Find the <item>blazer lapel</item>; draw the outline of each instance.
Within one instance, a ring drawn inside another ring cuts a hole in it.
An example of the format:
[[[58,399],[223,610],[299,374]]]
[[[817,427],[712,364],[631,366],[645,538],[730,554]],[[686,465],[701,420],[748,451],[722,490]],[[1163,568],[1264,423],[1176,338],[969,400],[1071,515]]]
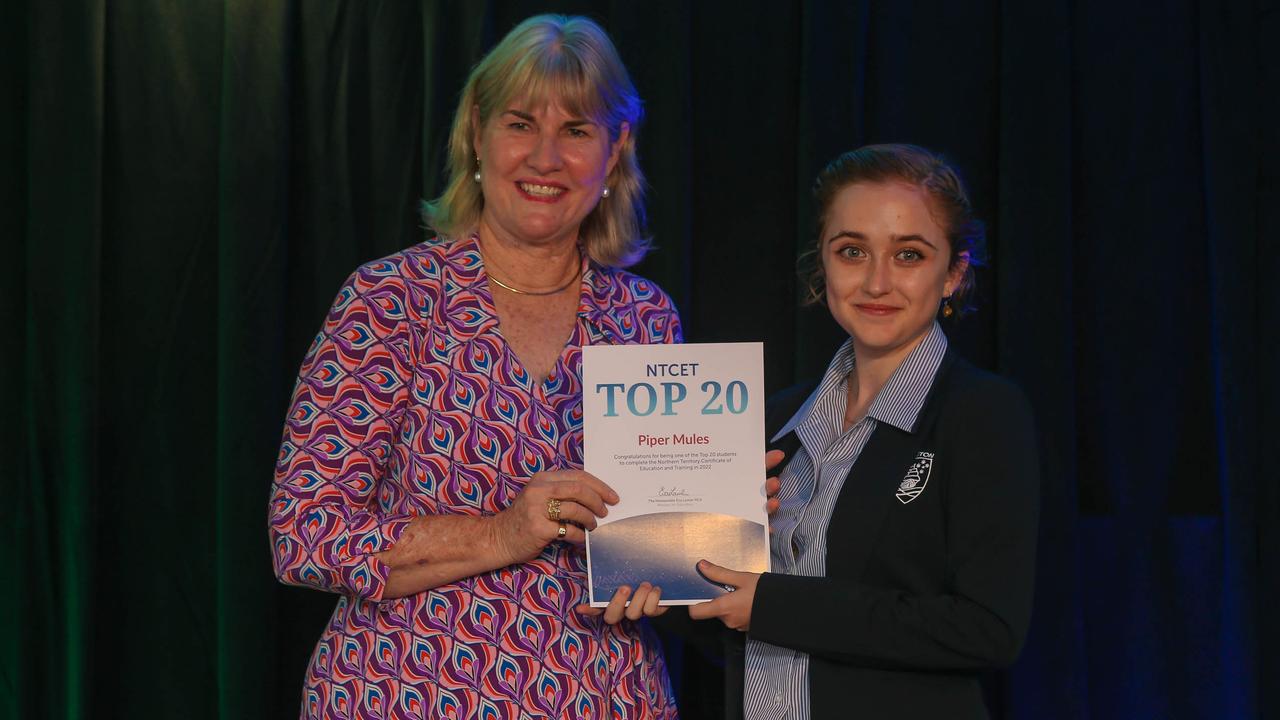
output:
[[[775,441],[767,444],[767,451],[780,450],[784,452],[784,460],[770,472],[770,476],[780,476],[781,473],[789,463],[801,446],[801,442],[796,433],[793,431]]]
[[[895,492],[917,449],[918,441],[916,436],[884,423],[879,423],[845,481],[833,511],[828,530],[828,545],[827,575],[856,579],[860,577],[886,515],[896,500]]]
[[[914,432],[907,432],[886,423],[880,422],[847,477],[833,511],[828,531],[827,575],[856,579],[861,577],[888,512],[898,502],[896,492],[905,474],[935,423],[940,398],[945,392],[956,359],[953,352],[948,351],[939,367],[914,426]]]

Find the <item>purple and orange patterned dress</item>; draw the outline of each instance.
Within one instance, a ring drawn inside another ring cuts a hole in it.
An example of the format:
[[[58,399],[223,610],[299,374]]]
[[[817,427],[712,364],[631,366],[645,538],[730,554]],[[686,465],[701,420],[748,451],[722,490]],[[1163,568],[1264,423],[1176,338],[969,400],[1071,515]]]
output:
[[[535,559],[402,598],[382,600],[388,568],[373,555],[393,546],[413,516],[431,514],[491,515],[506,508],[536,471],[582,467],[581,346],[680,342],[680,323],[672,302],[656,285],[633,274],[584,262],[578,318],[573,334],[550,377],[541,382],[526,372],[502,337],[475,238],[425,243],[359,268],[341,289],[300,370],[280,449],[269,511],[275,570],[281,581],[339,593],[338,604],[312,656],[305,681],[302,716],[312,718],[675,718],[676,711],[659,645],[645,623],[607,626],[598,618],[582,618],[572,608],[584,599],[585,559],[580,547],[554,541]]]

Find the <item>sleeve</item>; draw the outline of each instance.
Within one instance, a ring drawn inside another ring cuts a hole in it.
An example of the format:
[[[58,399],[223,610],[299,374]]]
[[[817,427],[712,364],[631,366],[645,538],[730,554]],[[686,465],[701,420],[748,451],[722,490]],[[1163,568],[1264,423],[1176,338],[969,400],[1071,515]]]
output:
[[[836,662],[890,670],[976,670],[1007,666],[1018,656],[1029,623],[1033,590],[1039,494],[1038,462],[1031,412],[1023,394],[1013,386],[1001,383],[989,392],[961,400],[968,413],[945,427],[954,428],[954,437],[942,443],[954,457],[946,503],[948,593],[921,595],[839,579],[770,574],[761,576],[755,596],[750,634],[758,640],[795,649]]]
[[[413,516],[380,514],[376,498],[408,396],[408,343],[401,280],[356,272],[345,282],[301,366],[288,413],[276,466],[268,516],[275,574],[285,584],[306,586],[374,601],[380,601],[390,569],[373,556],[393,546]]]
[[[660,342],[664,344],[679,344],[683,343],[683,337],[681,320],[674,306],[670,310],[670,315]]]

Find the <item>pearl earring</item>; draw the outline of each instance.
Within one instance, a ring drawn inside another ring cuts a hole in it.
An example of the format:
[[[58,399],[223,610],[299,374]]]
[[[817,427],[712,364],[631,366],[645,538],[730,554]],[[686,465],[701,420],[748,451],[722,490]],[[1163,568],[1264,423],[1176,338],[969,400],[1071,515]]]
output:
[[[481,182],[481,172],[477,169],[473,175],[474,182],[479,183]]]
[[[610,195],[610,190],[607,186],[603,188],[602,194],[602,198],[608,198]]]

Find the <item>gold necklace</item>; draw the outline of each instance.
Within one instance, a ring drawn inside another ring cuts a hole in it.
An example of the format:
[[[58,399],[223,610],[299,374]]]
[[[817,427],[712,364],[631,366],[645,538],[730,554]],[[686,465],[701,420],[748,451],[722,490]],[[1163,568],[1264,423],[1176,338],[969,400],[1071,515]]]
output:
[[[579,249],[577,264],[577,269],[574,274],[569,280],[559,287],[554,289],[543,291],[532,291],[522,290],[511,286],[503,282],[491,273],[488,273],[488,277],[493,283],[506,290],[515,294],[531,296],[547,296],[557,294],[565,290],[581,277],[581,267],[582,261],[581,252]]]
[[[534,296],[547,296],[556,294],[562,292],[579,279],[581,273],[580,262],[579,269],[566,283],[559,287],[551,290],[543,291],[531,291],[521,290],[506,284],[491,274],[487,276],[493,283],[510,292],[521,295]]]

